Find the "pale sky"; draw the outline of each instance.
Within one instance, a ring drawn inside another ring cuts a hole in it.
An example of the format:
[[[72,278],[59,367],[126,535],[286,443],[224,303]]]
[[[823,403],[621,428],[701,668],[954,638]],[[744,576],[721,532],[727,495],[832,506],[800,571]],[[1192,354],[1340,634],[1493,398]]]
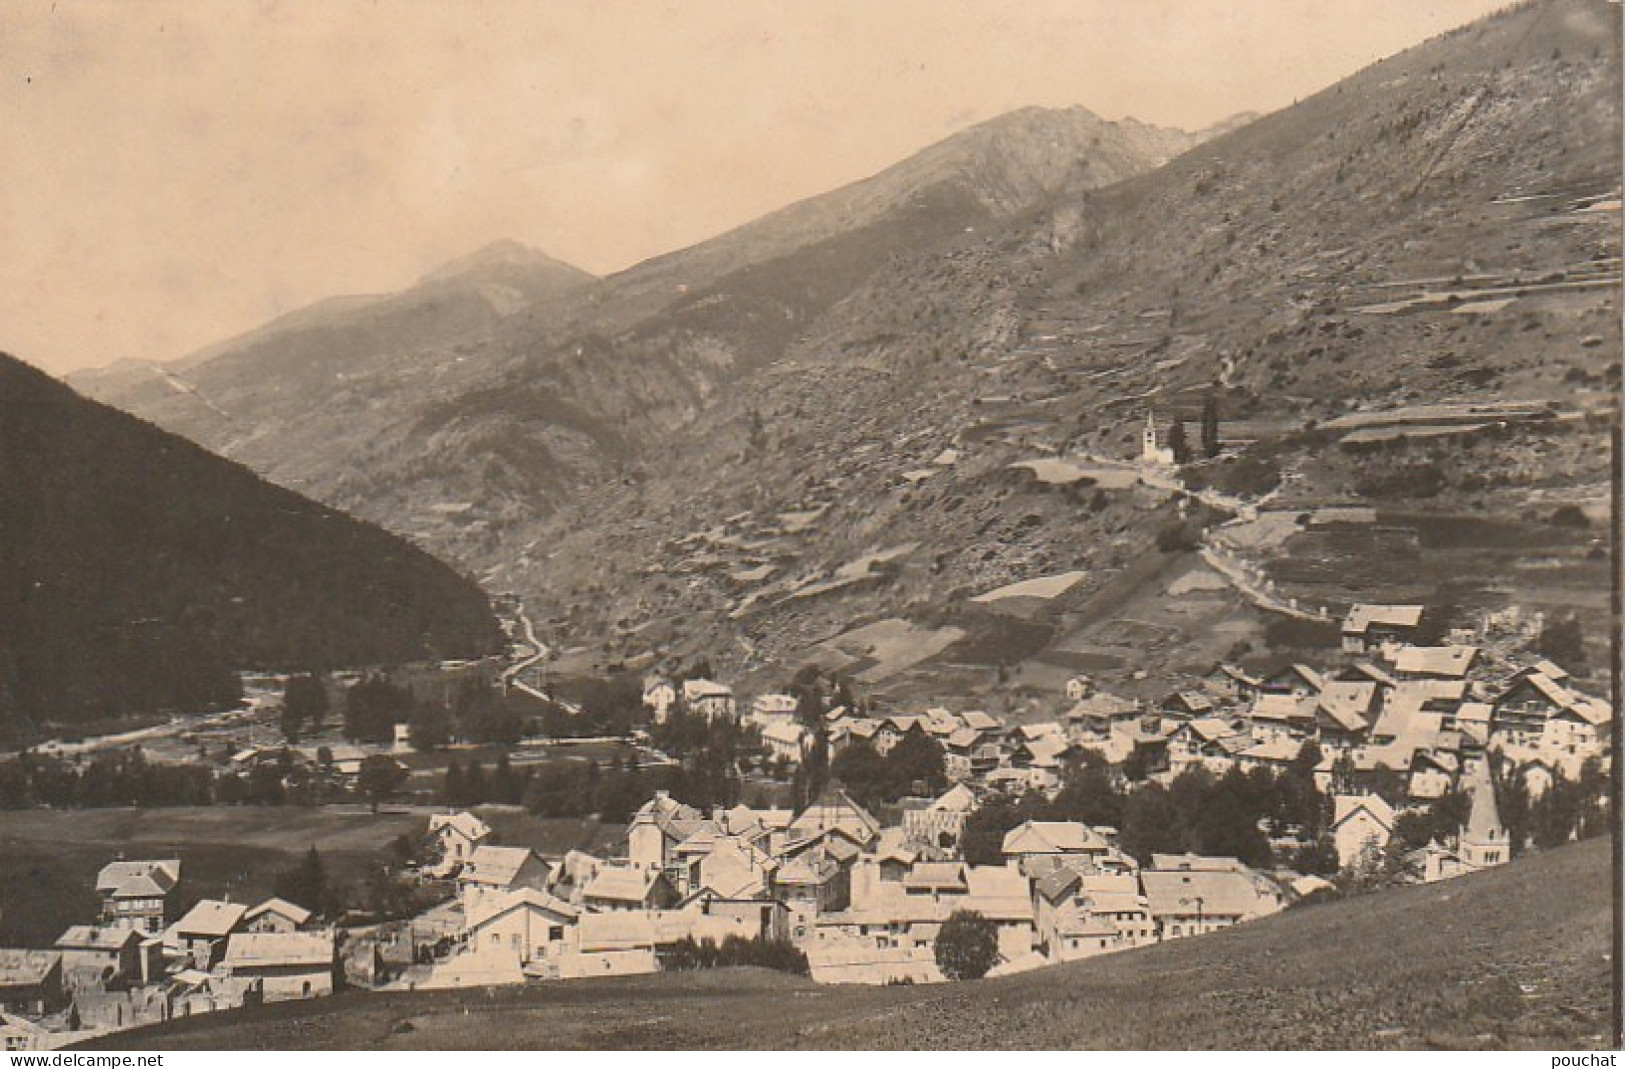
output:
[[[0,25],[0,348],[57,373],[127,357],[175,358],[327,296],[398,290],[438,264],[499,238],[513,238],[600,275],[703,239],[783,205],[870,174],[963,127],[1024,105],[1083,105],[1101,115],[1196,129],[1242,111],[1272,111],[1421,40],[1505,5],[1502,0],[510,0],[2,0]]]

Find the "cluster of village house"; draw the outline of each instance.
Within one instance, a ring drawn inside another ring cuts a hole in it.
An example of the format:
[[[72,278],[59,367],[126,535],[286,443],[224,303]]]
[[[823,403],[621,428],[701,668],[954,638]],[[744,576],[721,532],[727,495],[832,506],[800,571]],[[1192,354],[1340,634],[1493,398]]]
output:
[[[1100,691],[1084,676],[1066,683],[1067,710],[1056,720],[1011,726],[981,711],[864,716],[840,706],[825,715],[825,733],[833,753],[862,742],[883,756],[911,733],[929,737],[940,747],[949,779],[975,787],[1010,792],[1054,789],[1068,756],[1089,749],[1116,766],[1136,756],[1152,778],[1169,779],[1196,763],[1219,775],[1232,766],[1286,768],[1312,739],[1323,756],[1316,772],[1324,789],[1339,762],[1359,773],[1386,767],[1404,778],[1410,799],[1425,802],[1462,787],[1488,753],[1496,753],[1519,769],[1534,797],[1542,794],[1558,773],[1576,779],[1586,760],[1609,752],[1613,716],[1609,703],[1576,690],[1566,670],[1547,660],[1522,664],[1465,641],[1436,647],[1413,644],[1424,614],[1422,605],[1357,605],[1342,621],[1343,665],[1328,671],[1289,661],[1255,674],[1225,663],[1153,705]],[[758,696],[743,717],[758,726],[766,753],[792,763],[802,760],[814,736],[798,719],[796,699],[783,693]],[[651,679],[644,698],[658,722],[676,706],[707,717],[736,717],[736,697],[727,685],[692,679],[677,687],[662,679]]]
[[[95,889],[102,905],[95,923],[70,925],[50,949],[0,948],[0,1049],[13,1050],[47,1049],[97,1034],[245,1005],[328,995],[336,988],[339,939],[335,928],[314,926],[311,911],[277,897],[252,905],[205,899],[181,913],[182,865],[179,860],[112,860],[97,873]]]
[[[1068,682],[1065,719],[1010,727],[980,712],[864,717],[840,707],[827,713],[825,729],[833,751],[863,741],[883,755],[913,732],[937,742],[954,785],[935,799],[904,799],[896,825],[885,826],[835,785],[802,811],[740,807],[706,814],[660,792],[632,817],[620,856],[604,859],[576,851],[549,860],[530,848],[500,845],[480,817],[463,811],[430,817],[428,875],[457,882],[457,897],[426,927],[454,952],[427,966],[408,954],[392,974],[376,940],[347,945],[332,928],[311,928],[309,911],[276,898],[252,907],[208,899],[173,917],[181,874],[179,861],[114,861],[99,874],[100,924],[69,927],[52,949],[0,949],[0,1037],[11,1050],[54,1045],[82,1030],[116,1029],[232,1006],[329,994],[338,978],[436,988],[650,972],[682,940],[785,939],[804,950],[816,981],[872,983],[940,980],[933,949],[940,926],[957,910],[973,910],[997,924],[1001,971],[1014,971],[1208,932],[1277,911],[1315,882],[1255,871],[1232,858],[1157,854],[1144,866],[1117,849],[1114,829],[1064,822],[1026,822],[1004,836],[1002,864],[969,865],[958,851],[965,820],[988,795],[1056,789],[1064,760],[1076,749],[1093,749],[1117,766],[1137,755],[1149,776],[1167,779],[1190,767],[1285,767],[1314,739],[1324,756],[1314,772],[1328,788],[1336,769],[1393,769],[1416,803],[1462,789],[1472,794],[1470,817],[1453,843],[1432,843],[1410,860],[1425,879],[1439,879],[1507,862],[1511,846],[1497,814],[1487,756],[1499,753],[1521,770],[1532,793],[1608,751],[1613,712],[1607,703],[1578,692],[1562,669],[1546,660],[1518,667],[1470,645],[1413,646],[1422,611],[1418,606],[1359,605],[1343,621],[1345,667],[1325,672],[1297,663],[1253,675],[1227,664],[1153,707],[1100,692],[1082,678]],[[1332,836],[1345,865],[1387,842],[1397,818],[1393,807],[1374,793],[1335,796]],[[746,713],[775,757],[800,761],[811,738],[788,695],[764,695]],[[733,691],[713,681],[655,682],[644,694],[657,721],[677,706],[706,717],[736,717]]]
[[[1001,971],[1012,971],[1208,932],[1283,909],[1293,890],[1231,858],[1158,854],[1144,867],[1115,847],[1116,830],[1069,822],[1026,821],[1003,836],[1001,864],[972,865],[960,858],[959,836],[979,797],[962,783],[925,805],[903,808],[899,825],[887,826],[834,785],[801,812],[740,806],[705,813],[659,792],[633,815],[620,856],[604,859],[574,851],[551,863],[525,848],[490,845],[488,828],[472,813],[432,817],[442,870],[459,881],[463,925],[459,950],[414,983],[420,987],[457,986],[656,971],[668,951],[684,939],[721,943],[729,937],[787,940],[805,952],[815,981],[872,983],[941,981],[934,950],[937,933],[955,910],[975,911],[996,924]]]

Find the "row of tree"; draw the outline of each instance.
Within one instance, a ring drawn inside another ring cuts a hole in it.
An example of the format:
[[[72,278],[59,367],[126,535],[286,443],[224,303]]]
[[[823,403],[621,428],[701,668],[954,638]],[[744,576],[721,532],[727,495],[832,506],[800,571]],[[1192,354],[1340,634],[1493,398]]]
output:
[[[1313,767],[1320,760],[1318,750],[1310,743],[1288,769],[1279,772],[1262,768],[1244,771],[1235,766],[1218,778],[1198,764],[1181,773],[1166,787],[1156,782],[1127,786],[1096,758],[1070,766],[1054,799],[1033,791],[1013,801],[995,801],[977,808],[966,821],[960,844],[967,861],[978,864],[1000,864],[1004,834],[1027,820],[1064,820],[1119,829],[1118,846],[1144,864],[1156,852],[1190,852],[1235,857],[1250,865],[1267,867],[1276,861],[1272,838],[1291,838],[1311,845],[1324,843],[1330,801],[1315,785]],[[1309,863],[1316,872],[1326,868],[1323,847],[1318,859],[1309,855],[1284,860]],[[1332,850],[1331,872],[1337,868]]]
[[[895,802],[906,795],[930,796],[944,789],[948,783],[941,748],[934,738],[911,732],[882,756],[866,742],[854,743],[842,749],[831,762],[830,774],[842,783],[853,799],[870,809]]]
[[[760,937],[752,938],[730,935],[719,944],[709,937],[697,941],[690,936],[676,942],[662,957],[662,968],[666,971],[689,971],[703,969],[752,966],[805,976],[810,972],[809,963],[805,953],[788,940]]]
[[[140,749],[103,753],[87,761],[75,761],[29,751],[0,762],[0,810],[39,807],[65,808],[197,806],[214,805],[313,805],[345,800],[360,794],[375,804],[394,793],[405,781],[405,770],[388,756],[375,755],[363,760],[354,793],[320,762],[314,765],[297,759],[287,750],[243,770],[210,768],[204,765],[149,762]]]
[[[1218,404],[1216,397],[1210,393],[1205,399],[1200,420],[1200,447],[1202,456],[1212,459],[1220,455]],[[1176,418],[1170,428],[1167,444],[1176,463],[1181,465],[1189,463],[1195,455],[1182,418]]]
[[[323,918],[337,919],[348,913],[361,913],[373,920],[389,920],[413,916],[433,904],[432,889],[412,883],[401,875],[401,866],[413,849],[413,844],[397,839],[391,855],[375,859],[361,878],[351,881],[338,880],[331,876],[318,849],[312,845],[298,862],[275,874],[272,891],[276,896],[306,908]]]
[[[382,673],[370,673],[342,692],[341,729],[346,740],[385,745],[395,740],[396,724],[408,724],[410,743],[418,750],[434,750],[456,739],[481,744],[514,744],[532,727],[507,705],[498,689],[473,677],[459,682],[444,702],[420,697]],[[290,744],[321,731],[332,709],[327,684],[316,673],[306,673],[292,676],[285,683],[280,728]]]

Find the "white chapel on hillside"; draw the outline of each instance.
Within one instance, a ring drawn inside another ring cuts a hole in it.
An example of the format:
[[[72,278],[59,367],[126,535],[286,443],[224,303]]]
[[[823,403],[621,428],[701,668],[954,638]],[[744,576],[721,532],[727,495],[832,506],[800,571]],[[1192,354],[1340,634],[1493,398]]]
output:
[[[1161,444],[1155,418],[1154,412],[1148,411],[1145,426],[1142,433],[1142,451],[1141,458],[1144,463],[1166,466],[1173,466],[1175,461],[1173,449],[1166,445]]]

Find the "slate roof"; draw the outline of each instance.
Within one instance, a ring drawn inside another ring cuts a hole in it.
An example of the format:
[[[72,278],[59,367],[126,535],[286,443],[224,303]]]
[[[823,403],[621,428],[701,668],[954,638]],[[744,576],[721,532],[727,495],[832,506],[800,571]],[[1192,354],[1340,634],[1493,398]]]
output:
[[[97,874],[96,892],[120,898],[133,897],[160,897],[168,893],[180,880],[181,861],[171,860],[114,861],[104,866]]]
[[[223,963],[228,970],[298,966],[314,968],[331,968],[335,960],[335,940],[332,931],[323,932],[241,933],[233,936],[229,941]]]
[[[1141,878],[1151,914],[1155,917],[1174,917],[1191,916],[1244,918],[1266,911],[1270,901],[1261,894],[1252,873],[1232,868],[1227,870],[1142,870]]]
[[[432,814],[429,819],[429,835],[434,836],[444,829],[449,828],[471,841],[478,842],[491,834],[491,829],[477,816],[466,811],[453,814]]]
[[[1420,605],[1388,605],[1363,603],[1352,606],[1342,625],[1343,634],[1364,635],[1373,624],[1393,628],[1416,628],[1420,623],[1424,608]]]
[[[499,893],[487,899],[468,917],[466,926],[468,930],[473,930],[516,909],[532,908],[550,912],[567,920],[574,920],[580,913],[575,907],[551,894],[532,888],[524,888],[516,891]]]
[[[36,986],[44,982],[51,972],[61,963],[61,952],[18,948],[0,948],[0,986]]]
[[[641,903],[647,900],[659,874],[656,870],[623,866],[604,866],[587,884],[583,893],[586,898],[629,903]]]
[[[1332,825],[1335,828],[1362,811],[1369,813],[1383,827],[1391,831],[1395,821],[1395,813],[1392,807],[1378,795],[1338,795],[1334,797],[1334,815]]]
[[[262,915],[273,913],[288,918],[297,926],[303,925],[309,921],[312,915],[310,910],[281,898],[273,897],[262,902],[247,911],[244,920],[251,922]]]
[[[960,862],[921,862],[914,865],[902,881],[905,889],[964,892],[968,890],[964,864]]]
[[[1002,851],[1007,855],[1022,853],[1088,853],[1105,851],[1109,846],[1099,834],[1086,825],[1077,822],[1037,821],[1029,820],[1006,833],[1002,843]]]
[[[1068,719],[1114,719],[1131,715],[1138,710],[1138,705],[1133,701],[1103,691],[1076,701],[1066,715]]]
[[[540,860],[532,849],[524,847],[510,847],[482,844],[476,848],[465,864],[460,877],[462,881],[479,885],[506,888],[517,878],[523,866],[534,857]]]
[[[70,926],[56,941],[54,945],[58,949],[111,951],[122,949],[132,941],[139,942],[143,939],[141,933],[129,928],[108,928],[82,924]]]
[[[974,792],[963,784],[956,784],[932,802],[928,808],[934,811],[961,813],[968,813],[976,808],[977,802]]]
[[[171,930],[179,936],[223,937],[230,934],[242,921],[248,909],[244,905],[222,901],[205,899],[198,902],[187,914],[174,924]]]
[[[1258,695],[1248,710],[1250,719],[1271,722],[1304,724],[1313,720],[1318,699],[1313,696],[1298,697],[1290,694],[1267,693]]]
[[[1473,646],[1405,646],[1395,655],[1394,666],[1396,672],[1401,674],[1431,676],[1458,680],[1467,674],[1477,657],[1479,650]]]
[[[1330,680],[1323,687],[1316,702],[1317,711],[1322,712],[1340,727],[1351,732],[1364,731],[1370,727],[1368,715],[1374,703],[1378,685],[1375,681]]]

